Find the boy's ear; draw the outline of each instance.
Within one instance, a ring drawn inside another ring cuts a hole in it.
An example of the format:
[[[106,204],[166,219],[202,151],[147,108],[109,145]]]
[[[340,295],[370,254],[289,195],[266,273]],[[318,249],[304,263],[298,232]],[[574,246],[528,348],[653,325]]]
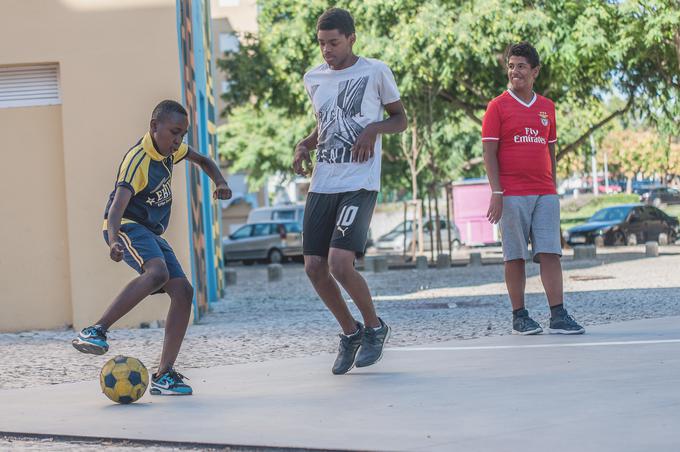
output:
[[[353,33],[349,36],[349,41],[351,46],[353,46],[355,44],[356,40],[356,35],[357,34]]]
[[[151,119],[150,124],[150,129],[152,133],[155,133],[157,130],[157,122],[155,119]]]

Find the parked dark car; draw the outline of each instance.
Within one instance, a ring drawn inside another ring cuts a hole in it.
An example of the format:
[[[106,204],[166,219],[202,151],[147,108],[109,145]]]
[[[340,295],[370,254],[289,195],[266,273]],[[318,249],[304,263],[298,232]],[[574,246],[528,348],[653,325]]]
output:
[[[679,230],[679,224],[678,219],[670,216],[654,206],[638,204],[625,204],[604,208],[598,211],[584,224],[573,227],[563,233],[563,240],[571,246],[586,244],[593,244],[597,246],[614,245],[633,245],[646,242],[659,240],[660,234],[665,234],[669,244],[673,243],[677,238]]]
[[[302,260],[302,230],[298,222],[261,222],[244,225],[227,237],[223,238],[223,250],[226,261],[242,261],[247,265],[258,261],[278,263],[288,259]]]
[[[663,204],[680,204],[680,191],[674,188],[662,187],[657,187],[641,195],[640,201],[647,204],[650,204],[657,207]]]

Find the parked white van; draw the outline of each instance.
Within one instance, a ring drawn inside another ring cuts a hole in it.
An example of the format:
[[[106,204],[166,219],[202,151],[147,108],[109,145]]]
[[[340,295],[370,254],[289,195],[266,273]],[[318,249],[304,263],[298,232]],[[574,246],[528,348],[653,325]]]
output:
[[[293,221],[302,225],[304,212],[304,204],[286,204],[274,206],[255,208],[248,213],[247,224],[262,222],[279,221]]]

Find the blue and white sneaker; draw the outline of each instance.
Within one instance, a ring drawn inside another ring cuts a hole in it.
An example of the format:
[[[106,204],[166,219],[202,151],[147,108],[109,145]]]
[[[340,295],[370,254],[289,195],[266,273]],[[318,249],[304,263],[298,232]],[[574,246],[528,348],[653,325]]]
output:
[[[106,335],[107,331],[100,325],[96,325],[84,328],[72,342],[73,347],[81,352],[90,354],[101,355],[107,352],[109,348]]]
[[[151,395],[192,395],[192,388],[183,381],[186,377],[172,369],[171,369],[160,375],[154,374],[152,377],[150,392]]]

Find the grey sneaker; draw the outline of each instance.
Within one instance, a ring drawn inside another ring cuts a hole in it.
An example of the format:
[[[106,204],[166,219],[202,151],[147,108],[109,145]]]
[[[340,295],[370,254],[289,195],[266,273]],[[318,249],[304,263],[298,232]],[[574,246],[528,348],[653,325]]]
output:
[[[521,309],[518,313],[513,316],[513,325],[512,334],[521,335],[533,335],[542,333],[543,330],[541,326],[529,316],[527,309]]]
[[[332,369],[332,373],[336,375],[344,374],[353,368],[355,362],[355,358],[361,344],[364,333],[364,326],[359,322],[357,322],[358,331],[349,336],[340,333],[340,342],[337,356]]]
[[[551,317],[548,330],[549,334],[568,334],[572,335],[577,334],[585,334],[585,329],[580,325],[567,313],[565,308],[560,309]]]
[[[380,329],[369,328],[365,328],[360,350],[355,363],[356,367],[366,367],[376,363],[382,358],[384,345],[389,339],[391,328],[383,322],[383,320],[379,318],[381,325]]]

